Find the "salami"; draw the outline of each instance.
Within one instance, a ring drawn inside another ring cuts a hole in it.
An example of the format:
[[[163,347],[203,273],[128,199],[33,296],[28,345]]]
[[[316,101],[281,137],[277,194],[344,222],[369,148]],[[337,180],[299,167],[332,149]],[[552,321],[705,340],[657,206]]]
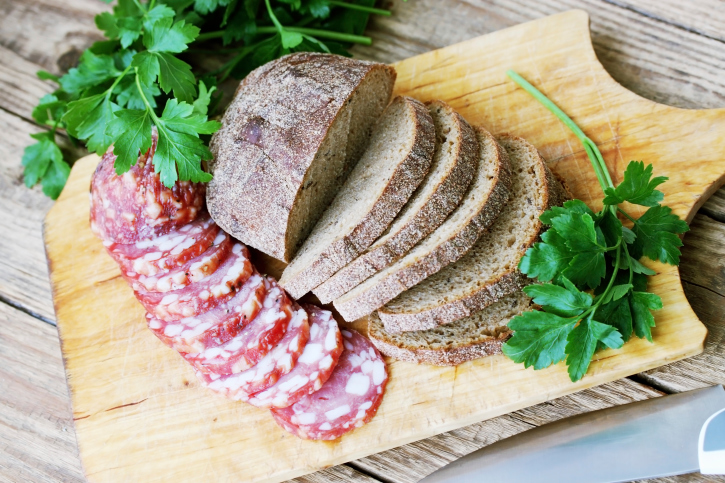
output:
[[[136,297],[150,314],[164,321],[172,321],[195,316],[207,311],[231,299],[253,272],[253,268],[249,259],[249,252],[246,246],[240,243],[236,243],[231,247],[231,252],[224,263],[211,275],[199,281],[181,289],[163,293],[159,292],[135,291]]]
[[[284,336],[292,316],[293,306],[291,301],[278,284],[272,278],[266,278],[265,283],[267,291],[263,306],[258,315],[244,330],[235,337],[218,346],[210,347],[199,353],[181,354],[198,371],[205,374],[214,373],[218,375],[235,374],[246,370],[257,364]]]
[[[198,282],[215,272],[220,265],[225,261],[232,247],[232,240],[225,232],[219,232],[212,246],[205,252],[181,266],[164,273],[153,276],[138,275],[137,277],[129,277],[123,274],[129,284],[136,291],[159,292],[167,292],[184,288],[194,282]]]
[[[381,402],[388,379],[385,363],[379,353],[367,339],[355,331],[342,330],[344,350],[336,367],[331,376],[320,390],[304,397],[287,408],[270,410],[276,422],[289,432],[303,439],[324,440],[334,440],[346,433],[367,423],[375,414]]]
[[[208,374],[196,373],[205,386],[233,400],[247,400],[250,395],[268,388],[276,383],[280,377],[290,372],[294,368],[308,341],[310,333],[310,329],[307,312],[300,307],[296,306],[286,332],[284,336],[273,349],[254,366],[237,374],[220,376],[213,373]]]
[[[104,242],[108,252],[120,266],[121,270],[127,277],[136,278],[141,275],[146,276],[153,276],[183,265],[188,261],[200,255],[213,245],[220,232],[219,226],[205,213],[191,223],[173,229],[165,235],[131,244],[123,244]]]
[[[329,378],[338,362],[343,349],[342,337],[336,321],[330,312],[311,305],[303,305],[310,318],[310,337],[293,370],[279,379],[277,383],[268,388],[249,397],[246,401],[255,406],[262,408],[284,408],[293,404],[305,396],[319,390]]]
[[[266,290],[263,277],[257,273],[253,273],[249,278],[229,301],[197,316],[170,322],[166,322],[147,313],[147,322],[150,329],[162,342],[182,353],[200,353],[209,347],[218,346],[231,339],[243,330],[256,316],[261,308],[265,298]]]
[[[203,208],[205,200],[205,184],[179,181],[170,189],[165,187],[154,169],[153,158],[157,143],[157,135],[155,129],[152,135],[152,145],[146,153],[140,155],[135,165],[122,175],[117,175],[114,168],[115,156],[111,147],[103,156],[92,178],[90,198],[90,222],[92,231],[104,241],[128,244],[165,234],[194,220]]]

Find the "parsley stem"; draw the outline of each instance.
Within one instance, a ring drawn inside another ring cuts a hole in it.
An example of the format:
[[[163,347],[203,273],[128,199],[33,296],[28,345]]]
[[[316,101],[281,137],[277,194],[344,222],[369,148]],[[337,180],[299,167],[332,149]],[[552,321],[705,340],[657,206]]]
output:
[[[281,34],[283,33],[284,29],[284,28],[275,15],[271,6],[270,0],[265,0],[267,11],[277,31]]]
[[[294,32],[323,39],[332,40],[348,43],[352,43],[364,45],[371,45],[373,40],[369,37],[343,33],[318,29],[288,26],[283,28],[289,32]],[[214,31],[200,34],[195,40],[195,42],[210,40],[223,37],[225,31]],[[261,35],[278,33],[276,26],[263,26],[257,28],[255,33]]]
[[[631,216],[623,210],[621,208],[617,207],[617,211],[622,214],[633,223],[636,223],[636,220]]]
[[[381,9],[354,4],[344,2],[335,0],[328,0],[328,3],[331,5],[349,9],[351,10],[355,10],[378,15],[391,16],[391,12],[389,10]]]
[[[143,7],[139,0],[133,0],[133,2],[141,12],[145,13],[144,14],[148,12],[148,10]]]
[[[521,87],[530,94],[556,116],[571,130],[584,146],[586,152],[589,157],[598,180],[603,190],[614,187],[610,176],[602,155],[597,146],[566,113],[540,91],[521,76],[513,70],[507,70],[506,74]]]

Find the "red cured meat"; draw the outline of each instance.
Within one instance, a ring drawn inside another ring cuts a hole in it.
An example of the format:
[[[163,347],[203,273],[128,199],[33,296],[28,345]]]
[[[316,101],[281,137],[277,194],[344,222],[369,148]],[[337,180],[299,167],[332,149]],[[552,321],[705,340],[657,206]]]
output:
[[[182,289],[164,293],[140,291],[134,291],[136,297],[150,314],[164,321],[171,321],[198,315],[211,309],[233,298],[237,291],[251,275],[253,271],[247,247],[240,243],[235,243],[231,249],[231,253],[223,264],[211,275]]]
[[[336,366],[343,350],[343,340],[337,323],[330,312],[311,305],[303,305],[310,318],[310,337],[293,370],[279,379],[276,384],[251,396],[247,400],[250,404],[262,408],[284,408],[293,404],[305,396],[319,390],[329,378]]]
[[[309,339],[310,331],[307,312],[295,304],[295,308],[284,337],[279,341],[275,347],[254,366],[240,373],[220,376],[215,374],[196,373],[205,386],[233,400],[246,400],[250,395],[268,388],[276,383],[283,376],[293,370]]]
[[[170,189],[165,187],[154,169],[153,160],[157,142],[157,135],[154,130],[152,137],[152,147],[139,157],[135,165],[119,177],[114,170],[115,156],[111,147],[104,155],[92,178],[90,200],[90,218],[92,231],[104,241],[129,244],[167,233],[171,230],[193,221],[204,207],[206,186],[202,183],[194,183],[187,181],[179,181]]]
[[[238,291],[234,297],[227,302],[197,316],[169,322],[156,318],[147,313],[147,320],[148,326],[157,337],[167,345],[182,353],[196,353],[204,351],[208,347],[218,346],[231,339],[243,330],[256,316],[262,307],[266,294],[264,279],[260,274],[254,272]]]
[[[195,282],[199,282],[216,271],[219,266],[225,261],[231,250],[233,243],[231,238],[224,232],[220,232],[209,249],[197,257],[188,261],[183,265],[164,273],[149,277],[144,275],[139,275],[135,277],[129,277],[125,274],[121,273],[134,291],[158,292],[168,292],[181,289]]]
[[[183,265],[188,261],[200,255],[213,245],[220,231],[219,226],[205,213],[191,223],[173,229],[165,235],[131,244],[123,244],[104,242],[109,253],[119,265],[122,271],[127,277],[136,278],[141,275],[148,276],[153,276]]]
[[[266,278],[265,283],[267,291],[263,306],[258,315],[240,334],[221,345],[210,347],[200,353],[188,354],[183,354],[184,358],[196,369],[204,374],[213,373],[218,375],[235,374],[244,371],[257,364],[284,336],[292,316],[293,306],[291,301],[274,279]]]
[[[370,341],[355,331],[342,330],[345,349],[332,375],[320,390],[304,397],[287,408],[270,410],[276,422],[289,432],[303,439],[324,440],[334,440],[346,433],[367,423],[375,414],[382,400],[388,378],[387,370],[383,359]]]

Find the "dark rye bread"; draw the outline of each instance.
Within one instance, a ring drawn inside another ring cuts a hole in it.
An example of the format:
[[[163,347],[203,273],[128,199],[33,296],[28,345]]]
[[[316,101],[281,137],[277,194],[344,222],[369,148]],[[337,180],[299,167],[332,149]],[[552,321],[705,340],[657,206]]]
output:
[[[466,317],[527,285],[531,281],[517,270],[518,262],[527,250],[538,238],[544,226],[539,220],[539,216],[550,207],[562,204],[568,197],[568,192],[553,175],[534,146],[520,138],[505,134],[497,138],[509,155],[513,180],[511,198],[501,214],[489,231],[482,235],[471,249],[464,257],[403,293],[380,309],[379,315],[388,332],[414,331],[428,329]]]
[[[370,313],[408,289],[449,264],[454,262],[466,253],[484,231],[492,224],[503,208],[509,197],[510,177],[507,154],[503,148],[498,145],[491,134],[480,128],[476,128],[480,152],[476,177],[460,204],[440,227],[420,242],[404,256],[334,301],[334,305],[345,320],[351,321]]]
[[[390,101],[395,75],[394,69],[383,64],[318,53],[294,53],[271,62],[251,72],[240,85],[222,121],[222,128],[213,136],[210,147],[215,159],[208,165],[214,176],[207,189],[207,203],[212,217],[224,230],[245,243],[283,261],[290,261],[363,153],[368,141],[372,127]]]
[[[330,303],[404,255],[422,239],[437,228],[458,205],[470,184],[477,169],[479,153],[475,132],[465,120],[447,104],[441,101],[433,101],[427,105],[436,128],[436,148],[431,167],[425,179],[383,235],[357,258],[337,272],[329,279],[312,291],[323,304]]]
[[[293,298],[299,298],[326,280],[341,268],[354,259],[383,233],[425,177],[432,161],[435,145],[435,127],[427,108],[417,100],[405,97],[396,97],[377,122],[366,151],[330,205],[319,220],[291,263],[286,267],[279,282]]]
[[[506,324],[515,316],[532,309],[531,299],[522,292],[516,292],[505,297],[492,305],[470,316],[451,323],[427,330],[406,332],[394,334],[385,331],[382,323],[376,314],[371,315],[368,324],[368,336],[381,353],[397,359],[410,362],[443,366],[452,366],[476,359],[501,353],[503,343],[510,338],[511,333]]]

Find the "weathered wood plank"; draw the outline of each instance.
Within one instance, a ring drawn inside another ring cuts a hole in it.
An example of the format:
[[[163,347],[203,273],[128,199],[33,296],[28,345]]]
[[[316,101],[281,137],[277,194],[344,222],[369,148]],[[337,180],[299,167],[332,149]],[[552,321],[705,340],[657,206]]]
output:
[[[67,388],[56,328],[0,302],[0,378],[2,389],[0,393],[0,480],[15,482],[79,482],[84,481],[78,454]]]
[[[375,39],[370,47],[356,46],[354,51],[358,56],[391,62],[527,21],[574,8],[584,9],[590,14],[592,34],[595,51],[606,69],[617,81],[634,92],[652,100],[679,107],[720,107],[725,105],[725,78],[721,75],[725,64],[725,51],[721,42],[642,15],[634,11],[600,0],[454,0],[446,2],[435,0],[418,0],[414,2],[391,1],[393,13],[392,17],[374,17],[367,32]]]
[[[42,222],[46,212],[52,205],[52,201],[43,194],[39,187],[32,190],[25,187],[22,180],[22,167],[20,163],[24,147],[28,144],[29,134],[40,131],[40,128],[0,109],[0,130],[3,134],[3,141],[0,145],[0,209],[0,265],[0,297],[50,321],[55,319],[42,237]]]
[[[23,58],[55,74],[63,73],[75,65],[80,54],[94,41],[103,39],[102,33],[94,25],[94,16],[100,12],[110,10],[110,6],[98,0],[73,0],[60,2],[53,0],[0,0],[0,45],[14,52]]]
[[[33,108],[36,106],[40,97],[55,90],[53,83],[44,81],[37,78],[36,73],[39,69],[37,65],[24,59],[12,51],[0,45],[0,108],[10,112],[30,121]]]
[[[705,203],[701,209],[700,212],[722,223],[725,223],[725,188],[722,188],[714,193]]]
[[[668,0],[607,0],[613,3],[626,7],[636,12],[699,34],[723,41],[725,41],[725,2],[718,0],[700,0],[694,1]]]
[[[334,467],[291,480],[288,482],[307,483],[343,483],[347,482],[366,483],[379,483],[379,480],[371,477],[347,465],[340,465]]]

